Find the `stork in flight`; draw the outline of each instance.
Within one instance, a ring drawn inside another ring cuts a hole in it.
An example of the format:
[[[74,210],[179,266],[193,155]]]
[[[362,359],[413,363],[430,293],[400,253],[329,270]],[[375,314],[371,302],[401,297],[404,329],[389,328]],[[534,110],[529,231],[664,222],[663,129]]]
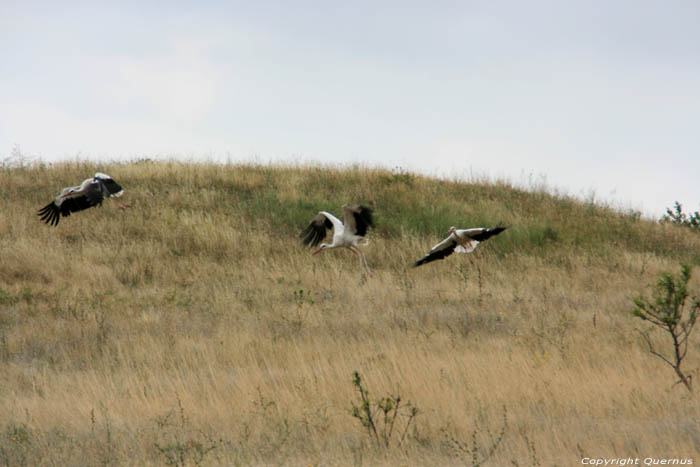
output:
[[[480,242],[483,242],[491,237],[499,234],[507,228],[505,227],[497,227],[493,229],[483,228],[459,229],[453,226],[448,231],[449,236],[433,247],[426,256],[414,263],[413,268],[439,259],[443,259],[454,252],[463,253],[469,253],[473,252]]]
[[[300,235],[303,239],[303,244],[319,248],[312,254],[315,255],[325,250],[341,247],[347,248],[359,257],[360,265],[367,273],[371,274],[365,255],[359,248],[358,242],[366,235],[368,228],[373,226],[373,209],[360,205],[344,205],[343,209],[344,215],[344,224],[340,219],[325,211],[320,211]],[[319,243],[326,237],[327,229],[333,229],[333,238],[331,244]]]
[[[108,175],[103,173],[97,172],[93,178],[89,178],[83,181],[79,186],[64,188],[61,192],[54,200],[38,211],[38,214],[45,223],[57,226],[61,215],[65,217],[70,215],[73,212],[81,211],[101,204],[104,198],[115,197],[120,197],[123,193],[123,188]]]

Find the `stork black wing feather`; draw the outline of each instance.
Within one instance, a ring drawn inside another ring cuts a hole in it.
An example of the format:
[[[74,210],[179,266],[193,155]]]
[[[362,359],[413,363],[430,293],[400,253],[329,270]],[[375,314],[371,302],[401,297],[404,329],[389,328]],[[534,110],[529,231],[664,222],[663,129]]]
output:
[[[504,231],[507,227],[497,227],[493,229],[488,229],[478,234],[470,235],[470,238],[480,242],[484,241],[491,237],[499,234]]]
[[[413,267],[417,267],[423,264],[425,264],[436,260],[443,259],[453,253],[457,245],[457,244],[454,240],[451,244],[446,247],[427,254],[425,257],[417,261],[413,265]]]
[[[317,216],[304,230],[300,235],[303,239],[303,244],[305,245],[315,247],[325,238],[327,229],[332,229],[334,224],[325,216],[320,216],[324,218],[322,220]]]
[[[107,193],[108,197],[122,191],[122,187],[115,181],[113,179],[109,178],[110,179],[100,179]]]
[[[54,226],[58,225],[60,217],[60,212],[58,208],[53,201],[38,211],[37,215],[39,215],[42,221],[43,221],[47,224]]]
[[[83,204],[88,204],[88,206],[81,209],[86,209],[96,205],[100,205],[104,199],[104,193],[100,182],[90,184],[83,197],[72,198],[78,200],[80,199],[79,203],[82,207]]]
[[[92,199],[87,196],[78,196],[80,197],[70,198],[64,200],[60,207],[61,214],[64,216],[68,216],[74,212],[78,212],[84,210],[101,203],[102,199],[100,195],[99,199],[94,197]]]
[[[310,243],[313,247],[316,241],[317,233],[314,227],[313,222],[305,228],[300,235],[302,239],[303,244],[308,246]]]
[[[374,223],[373,218],[373,211],[371,208],[364,206],[359,206],[359,212],[354,212],[353,215],[355,219],[356,230],[356,234],[360,236],[365,236],[367,232],[368,227],[373,227]]]
[[[304,245],[316,247],[325,236],[325,228],[318,229],[312,222],[302,233],[303,241]]]

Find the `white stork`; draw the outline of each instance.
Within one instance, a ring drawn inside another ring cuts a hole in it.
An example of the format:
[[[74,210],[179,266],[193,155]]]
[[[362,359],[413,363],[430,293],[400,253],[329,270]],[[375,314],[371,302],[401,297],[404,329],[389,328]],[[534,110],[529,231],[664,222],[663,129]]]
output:
[[[449,236],[433,247],[426,256],[414,263],[412,267],[417,267],[423,264],[431,262],[435,260],[442,259],[450,255],[454,252],[463,253],[469,253],[473,252],[480,242],[484,241],[491,237],[499,234],[507,228],[505,227],[497,227],[493,229],[481,228],[459,229],[453,226],[448,231]]]
[[[115,197],[120,197],[123,193],[123,188],[108,175],[97,172],[93,178],[89,178],[83,181],[79,186],[64,188],[58,196],[50,203],[37,212],[38,214],[45,223],[57,226],[61,216],[69,216],[72,212],[76,212],[96,206],[101,204],[104,198]]]
[[[358,242],[366,235],[368,228],[373,226],[372,208],[359,205],[344,205],[343,209],[344,213],[344,224],[340,219],[325,211],[320,211],[317,215],[300,235],[303,239],[303,243],[314,247],[320,245],[313,255],[317,254],[325,250],[341,247],[347,248],[359,257],[360,267],[365,269],[371,275],[364,253],[360,251]],[[327,229],[333,229],[333,239],[331,244],[319,243],[325,238]]]

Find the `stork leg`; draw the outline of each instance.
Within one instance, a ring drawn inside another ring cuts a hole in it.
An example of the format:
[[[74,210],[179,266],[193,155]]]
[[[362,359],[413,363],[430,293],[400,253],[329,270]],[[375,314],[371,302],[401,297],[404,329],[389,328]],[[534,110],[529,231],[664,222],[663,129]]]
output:
[[[365,272],[366,272],[368,276],[371,276],[371,272],[368,265],[366,258],[362,251],[354,247],[351,247],[350,250],[358,256],[362,273],[364,276]]]
[[[358,252],[360,251],[355,249],[354,251],[358,258],[360,266],[361,271],[361,275],[365,276],[364,275],[364,265],[362,260],[362,256],[360,252]]]
[[[368,275],[369,276],[371,276],[371,271],[368,264],[366,257],[363,252],[358,250],[361,260],[362,261]]]
[[[349,246],[350,251],[357,256],[360,264],[360,268],[363,276],[364,276],[363,266],[362,257],[360,254],[359,250],[351,246],[350,248]]]

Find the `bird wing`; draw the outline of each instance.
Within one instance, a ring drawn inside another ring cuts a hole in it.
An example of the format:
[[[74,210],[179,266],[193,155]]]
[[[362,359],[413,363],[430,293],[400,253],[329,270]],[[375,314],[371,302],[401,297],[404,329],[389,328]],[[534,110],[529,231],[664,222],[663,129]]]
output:
[[[122,187],[118,184],[108,175],[97,172],[93,178],[84,180],[79,186],[64,188],[59,196],[53,201],[41,209],[37,213],[43,221],[50,225],[57,226],[60,220],[60,216],[68,216],[72,213],[84,210],[97,205],[100,205],[105,197],[116,196],[120,196],[123,192]]]
[[[344,217],[344,227],[350,232],[361,237],[365,236],[368,228],[373,226],[373,210],[368,207],[360,205],[343,205]]]
[[[37,214],[44,222],[53,226],[57,226],[59,222],[60,216],[60,210],[53,200],[44,207],[37,212]]]
[[[103,198],[101,192],[101,188],[97,185],[91,186],[85,193],[78,196],[66,198],[61,204],[59,208],[62,215],[64,216],[68,216],[72,213],[84,210],[99,204],[101,204]]]
[[[315,247],[325,238],[327,230],[334,227],[333,223],[326,213],[320,211],[300,235],[304,245]]]
[[[85,200],[78,201],[76,204],[80,206],[87,205],[81,209],[85,209],[95,205],[101,204],[105,197],[101,181],[97,179],[93,179],[93,182],[87,185],[82,194],[84,196],[77,196],[74,198],[67,198],[70,199],[74,199],[85,198]],[[81,210],[80,208],[75,210]]]
[[[107,174],[97,172],[94,177],[94,180],[98,182],[101,190],[104,197],[112,197],[110,196],[118,197],[123,194],[123,188]]]
[[[42,221],[53,226],[57,226],[60,220],[60,216],[68,216],[73,212],[80,211],[91,207],[101,202],[101,193],[98,199],[93,195],[92,197],[87,194],[81,194],[81,195],[63,199],[59,206],[54,200],[38,211],[37,215],[39,215]],[[98,187],[98,194],[100,193]]]
[[[443,259],[453,253],[458,245],[455,238],[452,234],[433,247],[425,257],[417,261],[413,265],[413,267],[417,267],[423,264],[431,262],[439,259]]]
[[[499,234],[507,228],[505,227],[497,227],[493,229],[482,228],[474,229],[468,229],[463,231],[467,236],[473,240],[480,242],[484,241],[491,237]]]

